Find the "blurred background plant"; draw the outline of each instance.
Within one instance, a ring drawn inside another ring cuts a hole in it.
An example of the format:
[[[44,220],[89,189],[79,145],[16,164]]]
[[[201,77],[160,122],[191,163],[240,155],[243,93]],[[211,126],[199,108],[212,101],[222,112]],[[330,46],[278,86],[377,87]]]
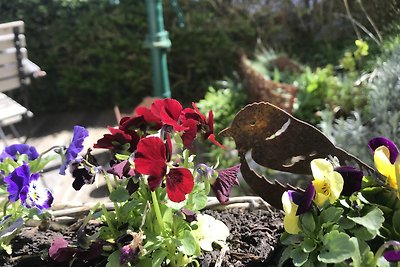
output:
[[[392,23],[398,18],[399,4],[397,0],[348,1],[347,6],[337,1],[286,0],[282,1],[264,0],[239,1],[235,0],[181,0],[179,3],[186,21],[183,28],[178,25],[175,11],[166,0],[164,6],[165,24],[173,43],[168,58],[172,95],[188,102],[203,98],[210,84],[238,70],[239,51],[244,50],[251,60],[258,40],[277,51],[281,51],[312,69],[329,64],[336,64],[346,50],[353,50],[353,42],[361,35],[369,43],[371,52],[379,51],[378,46],[358,25],[356,35],[352,21],[377,36],[376,28],[383,37],[389,32],[399,31]],[[26,22],[27,35],[35,37],[29,39],[30,58],[48,72],[47,78],[35,83],[31,96],[32,109],[36,113],[63,110],[79,110],[111,107],[116,103],[125,108],[131,108],[151,92],[150,64],[148,54],[143,45],[147,31],[145,5],[144,1],[76,0],[0,0],[0,22],[22,19]],[[280,80],[287,79],[281,74]],[[370,19],[376,27],[371,26]]]

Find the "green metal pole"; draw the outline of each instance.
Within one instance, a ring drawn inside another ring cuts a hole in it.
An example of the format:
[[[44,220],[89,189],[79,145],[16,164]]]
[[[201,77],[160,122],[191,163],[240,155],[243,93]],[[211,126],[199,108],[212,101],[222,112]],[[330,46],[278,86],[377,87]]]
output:
[[[146,39],[145,45],[150,49],[152,66],[153,88],[153,96],[166,98],[171,97],[169,82],[167,62],[167,49],[171,46],[171,42],[169,38],[168,33],[164,28],[163,12],[162,7],[162,0],[146,0],[148,27],[148,35]]]

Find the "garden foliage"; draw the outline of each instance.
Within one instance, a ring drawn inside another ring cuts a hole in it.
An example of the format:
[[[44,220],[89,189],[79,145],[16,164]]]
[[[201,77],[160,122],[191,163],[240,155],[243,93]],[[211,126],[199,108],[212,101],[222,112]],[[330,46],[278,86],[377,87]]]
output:
[[[147,31],[145,1],[73,0],[18,0],[12,1],[0,0],[0,22],[14,21],[20,19],[25,21],[30,58],[44,69],[48,74],[46,78],[35,82],[31,91],[30,102],[34,111],[98,108],[110,107],[116,103],[128,108],[139,102],[142,96],[151,94],[151,82],[149,54],[143,45]],[[254,49],[257,38],[272,47],[286,51],[303,62],[315,65],[336,64],[337,59],[343,54],[343,50],[353,42],[354,36],[352,28],[342,4],[335,4],[331,1],[266,1],[262,0],[242,1],[202,1],[187,0],[179,2],[185,21],[184,28],[177,26],[177,15],[166,0],[164,4],[165,25],[170,34],[172,45],[168,58],[172,94],[191,101],[200,99],[210,83],[231,74],[237,68],[238,52],[241,48],[249,53]],[[366,10],[381,30],[395,17],[396,1],[362,1]],[[365,26],[369,24],[357,1],[350,1],[349,5],[354,18]]]
[[[364,144],[371,138],[375,136],[386,136],[390,138],[395,142],[399,142],[400,127],[398,123],[400,116],[399,111],[400,107],[397,100],[400,95],[399,77],[400,69],[400,50],[397,48],[386,62],[380,64],[369,74],[367,88],[368,88],[367,99],[367,105],[362,109],[360,108],[352,112],[352,117],[336,119],[331,111],[327,110],[322,113],[322,117],[321,128],[328,137],[339,146],[346,147],[349,152],[354,153],[367,162],[372,162],[368,155],[368,151]]]

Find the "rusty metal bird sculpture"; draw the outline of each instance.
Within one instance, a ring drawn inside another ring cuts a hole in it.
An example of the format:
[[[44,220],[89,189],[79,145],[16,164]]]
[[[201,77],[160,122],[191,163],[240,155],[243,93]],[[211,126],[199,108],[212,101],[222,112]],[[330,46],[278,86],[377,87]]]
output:
[[[262,176],[260,176],[251,169],[246,159],[246,153],[250,152],[253,160],[258,164],[271,169],[281,171],[299,174],[311,174],[310,163],[313,159],[320,158],[336,157],[342,165],[349,162],[354,162],[363,169],[369,172],[373,172],[373,169],[356,157],[337,147],[320,131],[315,127],[294,117],[285,111],[267,102],[261,102],[248,105],[238,112],[229,128],[224,129],[220,134],[227,137],[232,137],[236,143],[236,147],[239,153],[241,164],[241,170],[243,177],[250,187],[262,198],[276,208],[282,208],[281,199],[282,193],[293,186],[289,185],[283,185],[276,181],[272,182]]]

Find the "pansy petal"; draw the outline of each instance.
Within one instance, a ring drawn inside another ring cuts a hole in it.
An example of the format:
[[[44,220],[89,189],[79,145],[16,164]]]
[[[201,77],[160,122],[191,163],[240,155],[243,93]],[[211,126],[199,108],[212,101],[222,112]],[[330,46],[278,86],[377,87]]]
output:
[[[363,173],[362,171],[350,166],[341,166],[336,168],[335,167],[335,171],[339,172],[343,178],[344,182],[344,183],[343,189],[341,195],[345,196],[349,196],[355,192],[360,191],[362,183]]]
[[[48,251],[48,253],[51,259],[58,262],[65,262],[71,260],[77,249],[75,248],[69,247],[69,243],[61,236],[57,236],[53,241]]]
[[[388,159],[389,157],[391,163],[394,164],[399,153],[399,151],[396,145],[390,140],[384,137],[378,137],[371,139],[368,144],[369,148],[373,151],[372,152],[376,151],[376,149],[382,146],[385,146],[388,150]]]
[[[76,125],[74,127],[72,140],[70,144],[65,153],[65,159],[61,166],[60,167],[59,174],[64,175],[65,175],[65,171],[69,165],[71,161],[72,161],[77,158],[78,154],[83,150],[83,144],[84,140],[89,134],[87,130],[84,127]]]
[[[207,139],[209,140],[216,145],[224,149],[226,148],[215,139],[215,135],[214,134],[210,134]]]
[[[187,129],[183,132],[182,137],[181,136],[184,145],[186,148],[190,148],[192,145],[194,140],[195,140],[197,133],[197,123],[195,120],[191,119],[187,119],[184,124],[184,125]]]
[[[192,173],[188,169],[184,168],[172,168],[167,175],[166,184],[167,190],[167,194],[170,200],[174,202],[180,202],[185,200],[185,195],[191,192],[193,188],[194,184],[194,179]]]
[[[329,199],[331,204],[333,204],[339,197],[343,189],[344,183],[343,177],[338,172],[334,171],[328,175],[330,191]]]
[[[295,191],[293,190],[290,190],[286,191],[285,191],[282,196],[282,203],[283,209],[285,213],[286,214],[290,214],[295,213],[295,209],[297,212],[297,207],[295,208],[290,196],[292,194],[289,191]]]
[[[229,200],[229,196],[233,185],[239,185],[238,174],[240,170],[240,164],[234,166],[227,169],[221,170],[218,171],[218,176],[214,183],[210,185],[212,189],[213,189],[213,191],[220,203],[225,203]]]
[[[384,258],[388,261],[391,262],[400,262],[400,250],[390,250],[392,251],[387,251],[383,253]]]
[[[392,165],[389,158],[390,156],[390,152],[388,148],[384,146],[380,146],[375,150],[374,155],[374,160],[375,166],[378,172],[387,177],[393,177],[395,176],[395,172],[394,165]]]
[[[294,214],[286,214],[284,218],[284,228],[287,233],[292,234],[298,234],[300,231],[299,224],[298,226],[299,218],[299,217]]]
[[[39,157],[39,153],[37,151],[35,147],[27,145],[28,144],[12,144],[14,145],[7,146],[0,155],[0,162],[1,162],[6,158],[11,158],[14,160],[16,160],[17,155],[21,155],[24,154],[28,156],[28,160],[34,160]]]
[[[164,142],[160,138],[156,137],[148,137],[140,140],[138,144],[137,150],[135,154],[135,159],[134,161],[136,170],[143,174],[161,177],[165,175],[167,167],[166,162],[166,148]]]
[[[161,119],[163,123],[168,125],[172,126],[175,131],[179,132],[189,129],[186,127],[181,125],[173,118],[169,115],[165,109],[166,108],[162,108],[161,112],[160,113]]]
[[[298,207],[296,214],[296,215],[300,215],[305,213],[309,211],[310,209],[315,196],[316,192],[315,188],[312,182],[310,182],[306,190],[302,195],[301,202],[297,203],[296,201],[292,201],[299,206]]]
[[[148,184],[151,191],[155,191],[161,184],[163,180],[163,176],[154,176],[150,175],[149,177],[148,175],[147,181],[148,179]]]
[[[20,197],[20,193],[23,187],[28,185],[30,180],[30,175],[31,177],[29,166],[26,164],[24,164],[19,167],[18,167],[12,172],[7,176],[4,178],[4,182],[8,184],[7,189],[7,190],[9,194],[8,198],[10,202],[14,202],[18,200]]]
[[[313,177],[317,180],[322,179],[324,179],[325,175],[333,171],[333,166],[330,162],[325,159],[315,159],[311,161],[311,168]]]

